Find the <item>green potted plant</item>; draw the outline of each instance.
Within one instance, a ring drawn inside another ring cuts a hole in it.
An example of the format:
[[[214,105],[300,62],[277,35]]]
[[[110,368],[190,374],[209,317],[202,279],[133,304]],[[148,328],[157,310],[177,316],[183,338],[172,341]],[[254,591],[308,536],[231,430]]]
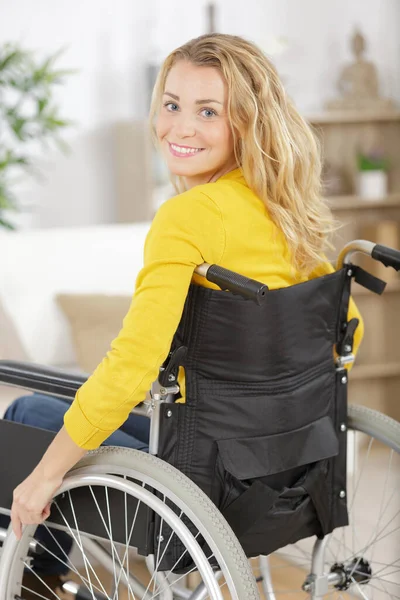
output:
[[[8,43],[0,45],[0,228],[15,229],[9,217],[11,211],[19,210],[20,206],[15,190],[16,185],[22,173],[39,174],[35,159],[38,155],[38,145],[43,149],[50,150],[54,144],[65,151],[67,147],[58,134],[72,123],[60,117],[59,110],[54,101],[54,88],[64,82],[65,77],[74,71],[55,69],[55,63],[61,52],[56,53],[41,60],[37,59],[34,53],[22,48],[16,44]]]

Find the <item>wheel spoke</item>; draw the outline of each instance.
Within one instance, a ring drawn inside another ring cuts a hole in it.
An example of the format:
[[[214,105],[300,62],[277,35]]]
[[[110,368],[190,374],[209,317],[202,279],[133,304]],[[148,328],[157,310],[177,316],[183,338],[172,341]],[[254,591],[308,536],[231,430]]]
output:
[[[396,559],[396,560],[389,564],[387,564],[382,568],[375,573],[374,572],[374,576],[377,576],[388,568],[392,567],[398,563],[400,562],[400,559]],[[400,570],[395,571],[398,572],[400,572]],[[374,562],[376,563],[374,564],[380,564],[378,563]]]
[[[91,570],[101,588],[101,590],[107,597],[107,593],[102,584],[91,564],[87,559],[82,543],[78,529],[76,523],[76,529],[77,537],[65,517],[56,501],[54,501],[54,504],[58,510],[59,513],[65,524],[68,529],[69,533],[77,545],[82,554],[87,575],[87,584],[85,583],[86,587],[90,592],[93,596],[93,585],[90,578],[88,574],[88,565]]]
[[[125,558],[126,556],[126,572],[127,576],[130,572],[129,565],[129,555],[128,532],[128,501],[126,492],[124,492],[124,513],[125,535],[125,542],[126,540],[125,552],[123,556],[122,564],[125,564]],[[130,600],[131,592],[128,588],[128,600]],[[132,600],[136,600],[134,593],[132,591]],[[118,580],[119,585],[122,573],[120,572]],[[127,478],[125,475],[124,477],[125,481]],[[139,505],[141,502],[136,503]],[[130,542],[131,537],[129,537]]]
[[[161,564],[162,559],[163,559],[171,541],[174,535],[174,531],[172,531],[170,535],[166,545],[160,558],[159,559],[158,565]],[[170,570],[166,575],[168,578],[168,575],[172,573],[174,569],[179,563],[183,557],[187,552],[187,550],[185,550],[178,559]],[[148,590],[149,590],[154,578],[154,575],[155,571],[154,571],[151,578],[149,583],[146,589],[146,594]],[[179,518],[181,518],[183,514],[182,510],[179,515]],[[199,533],[193,538],[196,539],[198,538]]]
[[[118,596],[119,596],[118,592],[117,575],[115,565],[115,553],[119,559],[119,556],[117,550],[112,540],[113,540],[112,525],[111,520],[109,500],[108,487],[104,487],[106,503],[108,522],[108,529],[106,528],[107,533],[109,534],[109,538],[111,542],[112,559],[113,561],[114,586],[115,588],[113,596],[113,600],[118,600]],[[91,485],[90,488],[91,492],[93,496],[93,490]],[[123,566],[121,563],[120,566],[121,570],[123,570]]]
[[[32,568],[25,560],[24,562],[24,566],[29,569],[31,573],[35,575],[35,576],[47,590],[51,592],[51,594],[57,599],[55,600],[60,600],[59,596],[51,589],[47,583],[43,581],[43,580]],[[22,588],[43,598],[47,600],[46,597],[40,595],[36,592],[24,586],[22,586]]]
[[[128,577],[124,570],[123,565],[123,561],[121,561],[116,548],[110,531],[108,528],[99,505],[96,497],[93,491],[92,486],[88,486],[90,490],[99,515],[101,519],[109,541],[111,546],[112,554],[114,577],[114,581],[116,581],[115,555],[117,559],[119,564],[120,573],[124,573],[127,585],[133,596],[133,590],[131,589],[131,585]]]
[[[154,556],[154,571],[152,576],[153,582],[153,595],[155,591],[154,586],[154,585],[157,580],[158,576],[158,570],[162,560],[162,556],[160,559],[160,551],[161,543],[163,540],[162,532],[164,520],[161,517],[160,522],[160,524],[157,542],[157,547],[156,556]],[[166,499],[164,494],[163,497],[163,501],[165,504]]]
[[[134,516],[130,529],[129,536],[127,536],[127,519],[128,521],[127,512],[127,495],[124,491],[125,517],[125,534],[126,538],[125,551],[122,560],[122,566],[126,559],[127,565],[126,578],[130,574],[129,565],[129,549],[131,540],[136,523],[136,521],[141,503],[139,499],[137,503]],[[135,594],[132,590],[128,588],[128,600],[131,593],[133,600],[136,600]],[[119,574],[118,582],[120,582],[122,571],[122,569]],[[142,483],[141,487],[145,488],[145,483]],[[128,479],[125,475],[124,480]]]
[[[63,564],[70,570],[72,570],[75,574],[79,574],[79,572],[75,565],[72,562],[69,556],[59,542],[56,537],[53,533],[51,528],[47,526],[46,521],[42,525],[47,531],[68,562],[68,564],[54,554],[38,540],[35,540],[37,544],[38,544],[49,553],[59,560]]]
[[[73,566],[71,561],[68,562],[71,564],[68,564],[59,557],[52,552],[45,546],[41,543],[42,542],[37,541],[38,545],[43,548],[46,552],[55,558],[60,563],[65,566],[70,570],[74,572],[76,575],[80,577],[83,583],[85,583],[86,588],[90,591],[90,589],[88,585],[89,581],[85,578],[82,575],[77,569]],[[95,589],[99,592],[102,593],[102,591],[93,584],[92,584]]]

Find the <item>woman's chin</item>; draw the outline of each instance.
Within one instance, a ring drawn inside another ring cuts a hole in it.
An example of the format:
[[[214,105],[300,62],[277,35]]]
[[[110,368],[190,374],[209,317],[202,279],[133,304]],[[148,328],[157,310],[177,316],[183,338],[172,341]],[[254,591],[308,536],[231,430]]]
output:
[[[177,164],[175,162],[171,162],[168,166],[169,170],[172,174],[176,176],[191,177],[198,175],[203,172],[207,171],[208,169],[199,167],[195,168],[193,165]]]

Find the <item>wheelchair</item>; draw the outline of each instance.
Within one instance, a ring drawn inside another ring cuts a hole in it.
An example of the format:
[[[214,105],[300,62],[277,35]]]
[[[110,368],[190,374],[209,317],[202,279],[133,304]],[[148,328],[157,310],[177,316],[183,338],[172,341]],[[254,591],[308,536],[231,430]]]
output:
[[[191,285],[182,318],[169,353],[147,400],[133,411],[151,417],[149,454],[124,448],[104,447],[89,452],[66,476],[52,503],[51,515],[43,526],[57,545],[57,531],[67,532],[74,542],[72,552],[58,559],[71,570],[62,590],[78,600],[224,599],[351,598],[400,598],[400,493],[400,423],[372,409],[347,404],[348,365],[353,362],[353,338],[358,322],[347,317],[352,280],[381,295],[386,284],[350,261],[357,251],[400,271],[400,251],[358,239],[342,248],[336,272],[277,291],[215,265],[202,265],[195,270],[222,289],[218,290]],[[41,429],[0,420],[0,513],[9,515],[13,489],[33,469],[55,434]],[[19,542],[10,529],[0,531],[0,600],[24,599],[23,574],[34,569],[35,558],[43,553],[54,554],[37,536],[37,526],[25,526]],[[2,360],[0,364],[0,383],[72,400],[87,377],[33,364]],[[186,403],[179,403],[178,369],[185,369]]]

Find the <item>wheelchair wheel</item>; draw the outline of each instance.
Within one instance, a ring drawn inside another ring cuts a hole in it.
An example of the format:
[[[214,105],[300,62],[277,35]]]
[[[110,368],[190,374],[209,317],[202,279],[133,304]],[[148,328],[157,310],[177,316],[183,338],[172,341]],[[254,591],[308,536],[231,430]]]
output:
[[[313,599],[328,598],[334,600],[353,598],[360,598],[364,600],[388,600],[400,598],[400,423],[376,411],[360,406],[350,405],[348,412],[348,443],[347,488],[349,516],[349,526],[337,529],[321,543],[311,538],[286,547],[267,558],[261,557],[255,572],[262,577],[264,596],[269,600],[284,600],[288,598]],[[320,578],[318,587],[312,584],[313,577]],[[314,573],[309,576],[314,552]]]
[[[95,600],[151,600],[172,600],[183,598],[221,600],[225,598],[248,600],[259,598],[256,582],[248,561],[235,535],[214,505],[197,486],[176,469],[155,457],[138,451],[121,448],[104,447],[90,453],[69,472],[53,501],[50,527],[44,524],[57,543],[57,528],[66,532],[75,540],[71,554],[50,550],[38,541],[39,549],[59,559],[70,572],[60,594],[48,591],[46,584],[41,591],[29,590],[22,582],[25,573],[31,572],[36,558],[28,555],[37,526],[25,526],[21,541],[17,541],[10,529],[3,547],[0,565],[0,600],[12,600],[23,598],[29,593],[36,598]],[[163,561],[171,546],[180,540],[185,548],[174,564],[191,556],[192,571],[196,570],[196,591],[191,591],[185,586],[188,579],[187,568],[178,573],[171,567],[166,572]],[[146,515],[152,515],[153,531],[153,553],[146,561],[150,568],[150,573],[132,555],[135,537],[141,529],[140,544],[146,544],[143,525]],[[103,531],[89,532],[82,524],[88,516],[90,524],[96,521]],[[87,494],[81,509],[74,494]],[[35,572],[39,582],[42,577]]]

